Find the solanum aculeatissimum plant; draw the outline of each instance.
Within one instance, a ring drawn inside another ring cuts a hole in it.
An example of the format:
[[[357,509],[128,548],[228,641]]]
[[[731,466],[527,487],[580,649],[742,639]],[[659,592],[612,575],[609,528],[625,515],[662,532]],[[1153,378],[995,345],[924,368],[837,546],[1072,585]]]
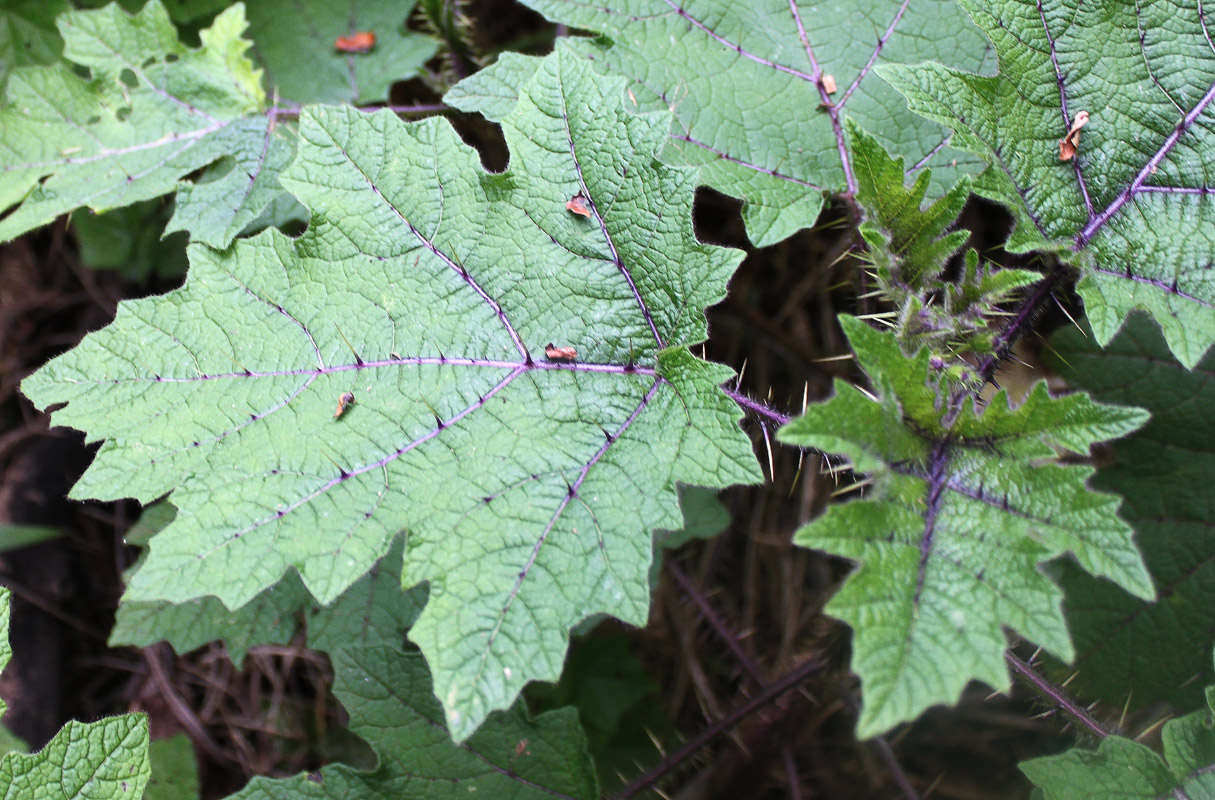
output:
[[[172,229],[190,233],[189,271],[180,290],[122,304],[115,321],[23,382],[27,397],[102,445],[74,498],[171,500],[177,517],[152,537],[123,597],[115,641],[190,645],[224,636],[234,652],[291,634],[278,620],[312,604],[308,643],[330,654],[352,725],[381,755],[374,773],[334,764],[312,778],[251,783],[247,797],[433,795],[476,772],[490,796],[598,796],[576,715],[558,710],[529,721],[517,698],[527,682],[559,678],[573,627],[600,614],[645,624],[656,531],[682,528],[679,485],[717,488],[764,479],[738,420],[744,410],[781,425],[780,442],[838,456],[868,487],[795,533],[797,544],[850,558],[857,565],[826,610],[854,630],[852,666],[862,683],[858,734],[871,737],[956,698],[972,679],[1006,689],[1010,663],[1084,724],[1099,724],[1008,651],[1010,631],[1095,674],[1137,647],[1114,634],[1166,589],[1201,592],[1206,572],[1180,569],[1166,586],[1139,523],[1182,511],[1119,513],[1135,482],[1100,481],[1076,459],[1098,442],[1125,437],[1150,453],[1160,402],[1130,390],[1107,404],[1099,365],[1074,375],[1094,392],[1053,396],[1040,381],[1021,403],[978,395],[1048,303],[1075,282],[1098,345],[1107,345],[1136,308],[1153,315],[1182,371],[1196,369],[1215,336],[1212,302],[1215,51],[1202,8],[1170,2],[869,2],[853,7],[615,0],[599,8],[557,0],[528,2],[551,20],[595,34],[561,39],[546,57],[506,53],[447,92],[449,106],[500,124],[511,159],[505,172],[489,172],[446,120],[355,109],[418,71],[436,43],[404,29],[383,30],[369,60],[300,38],[351,11],[353,3],[319,3],[311,28],[268,25],[268,4],[225,7],[189,48],[158,0],[132,16],[116,6],[58,16],[59,54],[9,69],[0,132],[5,144],[0,234],[9,238],[77,208],[104,210],[176,192]],[[742,252],[698,241],[690,214],[698,184],[738,197],[751,242],[770,245],[815,222],[827,197],[843,202],[855,223],[855,257],[891,309],[889,331],[840,317],[866,385],[837,381],[833,397],[792,419],[728,388],[733,371],[692,354],[708,334],[703,310],[722,299]],[[1007,205],[1017,222],[1006,251],[1038,256],[1006,269],[969,250],[955,220],[971,192]],[[1202,684],[1210,678],[1209,610],[1192,609],[1173,637]],[[331,633],[358,613],[370,580],[394,598],[365,618],[359,642]],[[1104,625],[1081,623],[1079,587],[1097,578],[1110,598]],[[1040,760],[1026,771],[1051,797],[1075,790],[1074,773]],[[405,13],[388,3],[360,3],[355,25],[381,26]],[[454,39],[461,27],[429,5],[433,31]],[[1169,758],[1182,785],[1202,758]],[[273,225],[307,218],[307,231],[293,239]],[[420,746],[447,756],[416,764],[408,754]],[[1130,750],[1106,743],[1107,770]],[[1209,530],[1210,508],[1186,518]],[[1068,138],[1081,110],[1090,122]]]

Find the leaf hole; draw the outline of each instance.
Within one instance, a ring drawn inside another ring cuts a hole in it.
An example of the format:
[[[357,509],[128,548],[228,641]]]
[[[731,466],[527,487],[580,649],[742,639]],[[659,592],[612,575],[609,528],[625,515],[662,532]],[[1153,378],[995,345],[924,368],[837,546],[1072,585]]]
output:
[[[135,88],[139,85],[139,81],[134,71],[128,68],[124,68],[119,74],[119,79],[122,84],[128,88]]]

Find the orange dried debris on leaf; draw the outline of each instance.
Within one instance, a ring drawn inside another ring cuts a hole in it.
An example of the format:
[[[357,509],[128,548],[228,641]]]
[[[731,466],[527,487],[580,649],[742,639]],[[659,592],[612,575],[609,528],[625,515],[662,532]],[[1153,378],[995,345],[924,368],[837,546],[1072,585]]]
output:
[[[346,392],[339,396],[337,408],[334,414],[334,419],[340,418],[347,410],[349,406],[353,405],[355,401],[355,395],[351,392]]]
[[[1060,153],[1060,160],[1065,162],[1073,159],[1077,153],[1081,128],[1088,123],[1090,116],[1087,111],[1080,111],[1075,117],[1070,128],[1064,138],[1059,141]]]
[[[566,203],[566,209],[573,213],[590,218],[592,213],[588,205],[586,196],[580,191]]]
[[[833,75],[825,74],[821,78],[821,84],[824,91],[828,94],[834,94],[837,90],[837,85]]]
[[[555,362],[572,362],[576,360],[577,356],[576,348],[557,346],[550,342],[546,344],[544,350],[546,359]]]
[[[366,31],[359,31],[346,36],[337,37],[334,46],[337,51],[349,53],[368,53],[374,48],[376,41],[376,36],[374,32]]]

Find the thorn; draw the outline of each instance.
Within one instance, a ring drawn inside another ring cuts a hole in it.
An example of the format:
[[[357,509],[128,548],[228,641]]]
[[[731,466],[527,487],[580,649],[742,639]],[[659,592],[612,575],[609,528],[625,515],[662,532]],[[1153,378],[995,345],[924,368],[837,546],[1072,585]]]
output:
[[[1052,295],[1052,298],[1059,308],[1064,314],[1081,333],[1086,338],[1088,338],[1084,330],[1066,309],[1058,299]]]
[[[760,425],[763,431],[765,444],[767,449],[769,473],[771,480],[775,481],[774,456],[770,437],[767,425]]]
[[[847,486],[837,489],[829,496],[833,498],[846,494],[855,490],[863,489],[863,488],[873,483],[872,479],[868,477]]]
[[[340,478],[344,479],[349,476],[349,472],[331,456],[326,452],[322,450],[322,454],[339,470]]]
[[[335,328],[351,352],[355,359],[356,366],[363,366],[364,362],[342,331],[335,321],[334,324]]]
[[[1135,741],[1139,742],[1146,737],[1151,734],[1154,730],[1163,725],[1173,717],[1173,714],[1169,713],[1151,725],[1135,737]]]

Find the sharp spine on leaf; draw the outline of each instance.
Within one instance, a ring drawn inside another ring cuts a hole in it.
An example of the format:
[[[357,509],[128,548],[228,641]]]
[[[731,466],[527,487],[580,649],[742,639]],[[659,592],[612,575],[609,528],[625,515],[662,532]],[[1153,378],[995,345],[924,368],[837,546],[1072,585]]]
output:
[[[334,322],[335,328],[354,356],[357,366],[363,366],[364,362],[358,353],[353,347],[336,322]]]

